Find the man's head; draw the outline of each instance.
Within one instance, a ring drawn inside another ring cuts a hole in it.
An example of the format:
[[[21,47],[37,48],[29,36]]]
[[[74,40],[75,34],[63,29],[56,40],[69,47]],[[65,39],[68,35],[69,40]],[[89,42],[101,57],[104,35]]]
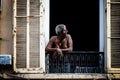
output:
[[[57,25],[55,29],[56,33],[57,34],[63,30],[67,30],[65,25],[64,24],[60,24],[58,25]]]
[[[56,26],[55,30],[57,35],[58,35],[62,37],[66,37],[67,31],[68,33],[66,26],[67,25],[61,24],[60,24]]]

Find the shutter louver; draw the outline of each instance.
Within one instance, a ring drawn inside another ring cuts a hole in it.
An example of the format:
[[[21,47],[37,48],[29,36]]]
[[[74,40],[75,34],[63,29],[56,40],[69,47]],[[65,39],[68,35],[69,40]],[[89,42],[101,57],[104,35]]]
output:
[[[27,24],[26,26],[27,20],[26,22],[26,17],[22,17],[25,16],[26,16],[26,7],[27,3],[26,0],[17,0],[17,8],[16,23],[16,27],[17,31],[16,36],[16,51],[17,55],[15,56],[17,56],[16,60],[16,64],[17,66],[15,67],[20,68],[26,68],[26,28]]]
[[[120,0],[112,0],[111,5],[111,67],[114,68],[120,68]]]
[[[111,67],[114,68],[120,68],[120,39],[111,39]]]
[[[39,29],[40,31],[39,26],[39,19],[40,19],[38,15],[39,15],[39,3],[38,5],[39,1],[39,0],[34,1],[36,0],[30,0],[30,16],[33,16],[31,17],[30,18],[30,67],[39,67],[40,63],[39,65],[40,61],[39,63],[40,57],[38,56],[40,56],[39,52],[40,54],[39,49],[40,49],[39,46],[39,40],[40,42],[39,37]]]
[[[26,18],[17,18],[17,30],[16,37],[17,35],[16,40],[16,48],[17,56],[16,54],[17,58],[17,67],[20,68],[26,68]]]

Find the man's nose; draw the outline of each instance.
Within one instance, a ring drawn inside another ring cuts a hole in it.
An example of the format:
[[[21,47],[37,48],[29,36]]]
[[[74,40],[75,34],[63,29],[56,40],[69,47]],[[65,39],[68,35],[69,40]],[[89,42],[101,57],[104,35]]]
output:
[[[63,31],[63,34],[67,33],[65,32],[67,31]]]

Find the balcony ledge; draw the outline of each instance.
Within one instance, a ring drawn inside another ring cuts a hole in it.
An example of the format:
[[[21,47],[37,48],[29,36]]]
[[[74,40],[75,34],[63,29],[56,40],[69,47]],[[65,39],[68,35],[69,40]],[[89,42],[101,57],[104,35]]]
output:
[[[106,74],[92,73],[62,73],[48,74],[37,74],[39,73],[35,74],[34,73],[28,74],[29,73],[24,74],[26,73],[22,74],[16,74],[4,73],[1,77],[5,78],[6,79],[14,78],[15,80],[15,78],[18,79],[106,79],[107,77],[107,75]]]

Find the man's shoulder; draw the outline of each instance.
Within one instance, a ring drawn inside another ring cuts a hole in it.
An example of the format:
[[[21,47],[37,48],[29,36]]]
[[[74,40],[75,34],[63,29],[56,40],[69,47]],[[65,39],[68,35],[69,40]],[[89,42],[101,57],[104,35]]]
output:
[[[73,39],[72,38],[70,34],[67,34],[67,39],[69,40]]]
[[[57,38],[57,36],[51,36],[51,40],[53,40]]]
[[[69,34],[67,34],[67,37],[71,37],[71,35]]]

